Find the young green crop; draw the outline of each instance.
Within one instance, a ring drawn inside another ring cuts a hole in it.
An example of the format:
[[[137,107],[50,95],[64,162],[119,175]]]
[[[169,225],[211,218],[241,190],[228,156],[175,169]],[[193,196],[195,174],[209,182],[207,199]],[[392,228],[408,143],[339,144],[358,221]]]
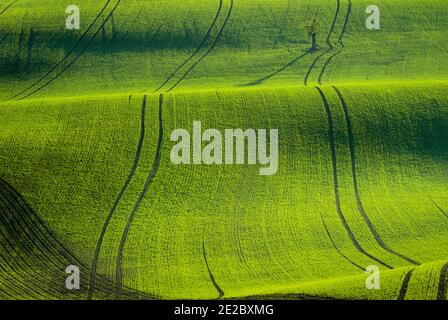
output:
[[[446,299],[448,207],[446,171],[448,143],[447,50],[447,2],[442,0],[380,1],[381,29],[372,31],[365,28],[367,0],[269,1],[264,0],[112,1],[82,1],[80,30],[65,30],[65,2],[58,0],[36,1],[22,0],[9,7],[0,18],[0,178],[11,184],[71,254],[82,264],[85,290],[74,296],[61,294],[55,280],[64,286],[61,274],[49,277],[45,259],[27,252],[26,244],[14,245],[15,233],[21,240],[36,237],[32,251],[51,256],[53,248],[39,248],[43,240],[25,228],[18,231],[4,223],[0,227],[0,265],[6,268],[0,277],[0,298],[81,298],[147,297],[204,299],[253,297],[387,299]],[[172,131],[181,128],[191,130],[194,121],[201,121],[203,129],[279,129],[279,170],[275,176],[260,176],[256,165],[174,165],[170,159]],[[317,39],[320,50],[309,52],[310,40],[305,30],[296,27],[315,16],[322,22]],[[366,267],[379,265],[382,290],[366,290]],[[5,257],[17,250],[21,269],[14,274]],[[33,278],[34,283],[43,282],[41,291],[30,293],[21,281]],[[3,208],[1,219],[7,222],[15,215]],[[60,257],[58,267],[69,262]]]

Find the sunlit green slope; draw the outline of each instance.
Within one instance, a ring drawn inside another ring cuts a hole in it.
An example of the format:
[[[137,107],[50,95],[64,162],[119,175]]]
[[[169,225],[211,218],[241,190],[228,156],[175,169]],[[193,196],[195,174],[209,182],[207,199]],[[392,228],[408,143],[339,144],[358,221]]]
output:
[[[333,279],[365,279],[364,268],[376,264],[385,272],[401,267],[414,268],[421,264],[446,260],[448,218],[444,210],[448,204],[446,193],[447,108],[446,83],[433,83],[425,85],[383,86],[351,86],[312,88],[223,90],[215,92],[155,95],[104,99],[64,101],[12,103],[1,108],[1,176],[15,186],[75,255],[89,267],[103,226],[135,160],[135,152],[140,148],[140,158],[130,182],[108,224],[97,259],[97,273],[119,284],[156,296],[174,298],[239,297],[292,291],[306,283],[315,284]],[[193,122],[199,118],[204,128],[278,128],[280,133],[279,172],[273,176],[259,176],[258,166],[176,166],[170,162],[170,134],[176,127],[191,130]],[[399,285],[404,271],[396,270],[388,279]],[[320,289],[320,296],[351,296],[343,290],[337,295],[332,290],[326,294]],[[359,297],[391,297],[366,290]],[[145,182],[151,175],[156,161],[158,170],[145,190]],[[305,286],[301,294],[314,293]],[[444,275],[436,269],[437,276]]]
[[[219,0],[171,1],[167,0],[151,1],[142,0],[84,1],[80,4],[81,30],[65,30],[66,2],[59,0],[36,1],[32,0],[20,0],[7,9],[0,17],[0,65],[1,99],[41,98],[51,96],[76,96],[103,93],[135,93],[174,90],[251,86],[292,85],[309,84],[334,82],[414,80],[446,79],[448,68],[446,63],[448,6],[444,0],[379,1],[381,16],[380,30],[366,30],[366,8],[372,3],[366,0],[329,0],[277,1],[255,0],[245,1]],[[322,22],[317,41],[322,50],[309,52],[311,41],[300,24],[316,17]],[[4,1],[1,8],[6,7],[8,3]]]
[[[66,3],[61,0],[0,2],[0,299],[229,298],[265,298],[446,299],[448,272],[448,201],[447,186],[448,144],[448,65],[446,61],[448,6],[445,0],[380,0],[381,29],[373,31],[365,28],[367,0],[289,0],[228,0],[148,1],[140,0],[82,1],[80,31],[65,30]],[[170,159],[172,131],[181,128],[191,131],[194,121],[201,121],[202,129],[279,129],[279,167],[276,175],[259,176],[260,165],[174,165]],[[317,42],[321,49],[310,53],[311,42],[300,23],[316,17],[322,22]],[[65,267],[71,264],[81,267],[81,291],[67,292]],[[381,289],[367,290],[365,269],[376,265],[381,273]]]

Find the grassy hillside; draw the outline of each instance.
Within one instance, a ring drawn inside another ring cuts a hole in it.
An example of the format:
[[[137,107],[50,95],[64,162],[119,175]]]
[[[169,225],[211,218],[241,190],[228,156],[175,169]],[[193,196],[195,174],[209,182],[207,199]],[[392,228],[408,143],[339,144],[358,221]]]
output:
[[[309,85],[316,83],[320,77],[322,83],[380,81],[445,79],[448,70],[444,61],[448,41],[446,35],[448,11],[444,0],[381,1],[381,31],[370,31],[365,28],[365,8],[372,3],[363,0],[351,1],[340,0],[338,9],[337,0],[299,1],[278,1],[252,0],[248,1],[210,0],[173,2],[168,0],[152,1],[136,0],[103,2],[86,0],[81,6],[82,30],[69,31],[65,29],[65,2],[54,0],[42,2],[22,0],[15,3],[0,17],[1,43],[0,59],[1,99],[22,98],[30,94],[32,98],[55,96],[74,96],[108,93],[152,92],[161,86],[179,66],[183,66],[161,90],[182,90],[260,85],[303,85],[307,72]],[[299,23],[317,16],[323,25],[317,39],[321,50],[313,53],[308,52],[311,41]],[[328,52],[327,37],[333,49]],[[314,61],[314,69],[308,69]]]
[[[224,298],[445,299],[448,288],[448,179],[448,125],[447,2],[442,0],[381,0],[381,30],[369,31],[365,27],[367,1],[208,0],[175,2],[166,0],[84,1],[80,6],[82,30],[65,30],[65,2],[60,0],[0,2],[0,298],[5,299]],[[172,130],[182,128],[192,131],[193,121],[201,121],[203,128],[279,129],[279,170],[275,176],[259,176],[259,165],[174,165],[170,160]],[[70,264],[81,266],[82,290],[68,293],[65,287],[65,267]],[[317,52],[308,51],[312,43],[300,23],[316,16],[321,22]],[[366,268],[375,264],[381,270],[381,290],[366,290]]]
[[[227,297],[241,297],[259,292],[270,293],[295,284],[328,280],[364,274],[363,268],[376,263],[385,270],[447,259],[441,247],[446,247],[448,220],[436,206],[446,207],[446,136],[447,114],[446,84],[428,85],[339,87],[349,111],[359,195],[374,232],[356,207],[348,128],[341,103],[333,87],[322,88],[331,112],[337,161],[336,170],[341,210],[348,227],[344,227],[334,202],[334,176],[326,110],[317,88],[259,89],[164,95],[161,117],[163,127],[159,169],[144,198],[135,211],[122,253],[123,259],[122,274],[124,285],[161,297],[213,298],[217,293],[210,280],[210,272]],[[34,101],[2,107],[2,176],[18,188],[51,227],[86,264],[90,263],[100,231],[132,163],[139,138],[142,97],[131,99],[116,97],[82,104],[78,101],[52,102],[37,107]],[[191,128],[194,119],[201,119],[204,128],[252,127],[263,128],[274,127],[287,134],[280,135],[280,169],[277,175],[270,177],[259,176],[254,166],[174,166],[168,156],[173,145],[168,134],[175,128]],[[116,280],[119,250],[124,228],[152,166],[159,133],[159,96],[151,95],[146,98],[145,136],[141,148],[141,158],[132,180],[115,211],[105,234],[97,266],[99,273]],[[390,249],[386,250],[375,238],[376,232]],[[355,246],[355,240],[367,254]],[[135,126],[128,127],[129,118]]]

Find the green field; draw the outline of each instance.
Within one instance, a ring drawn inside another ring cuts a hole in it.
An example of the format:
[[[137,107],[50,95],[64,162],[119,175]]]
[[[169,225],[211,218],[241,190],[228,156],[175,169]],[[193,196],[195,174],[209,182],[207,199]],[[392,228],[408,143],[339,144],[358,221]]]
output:
[[[141,0],[81,1],[81,30],[66,30],[66,1],[0,0],[0,299],[391,299],[447,299],[448,281],[448,52],[448,3],[444,0],[378,0],[381,16],[381,30],[366,30],[368,0],[219,0],[151,1]],[[170,159],[172,131],[181,128],[191,131],[194,121],[201,121],[202,129],[279,129],[278,173],[270,176],[259,175],[259,165],[174,165]],[[310,51],[311,40],[300,24],[315,17],[321,21],[317,51]],[[81,290],[68,290],[65,286],[69,264],[81,268]],[[367,289],[368,266],[380,267],[380,289]]]

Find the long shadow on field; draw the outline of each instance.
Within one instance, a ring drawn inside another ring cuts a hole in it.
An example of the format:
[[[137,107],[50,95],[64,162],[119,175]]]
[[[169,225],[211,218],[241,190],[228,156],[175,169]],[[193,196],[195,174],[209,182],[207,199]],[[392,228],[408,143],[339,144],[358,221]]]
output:
[[[0,297],[7,299],[83,299],[89,284],[88,279],[82,275],[88,274],[88,268],[63,245],[17,191],[8,183],[0,178],[0,282],[4,288],[0,293]],[[69,275],[65,271],[67,267],[72,265],[77,266],[80,270],[80,290],[67,290],[66,281]],[[106,297],[113,298],[114,284],[108,279],[99,276],[97,280],[97,287]],[[129,298],[147,298],[143,294],[129,290],[125,290]]]
[[[93,28],[95,24],[100,18],[103,14],[109,5],[112,0],[107,0],[102,8],[95,18],[64,57],[45,74],[29,86],[7,100],[12,100],[23,96],[18,100],[22,100],[31,96],[38,92],[49,85],[53,82],[62,74],[68,69],[85,53],[96,37],[111,17],[117,8],[121,1],[122,0],[117,0],[115,5],[97,30],[88,41],[78,54],[75,54],[76,51],[81,44],[83,40],[87,35],[89,31]],[[73,54],[76,57],[70,61],[67,65],[63,65]],[[60,66],[61,70],[55,75],[51,76]],[[45,82],[41,85],[40,85],[47,77],[51,78]],[[35,89],[33,89],[37,86],[40,86]],[[33,90],[30,92],[28,91]]]
[[[307,51],[303,53],[289,62],[287,63],[276,71],[266,76],[249,83],[240,86],[254,86],[259,85],[268,80],[287,69],[292,66],[298,62],[307,55],[312,53],[312,51],[311,50],[307,50]]]

